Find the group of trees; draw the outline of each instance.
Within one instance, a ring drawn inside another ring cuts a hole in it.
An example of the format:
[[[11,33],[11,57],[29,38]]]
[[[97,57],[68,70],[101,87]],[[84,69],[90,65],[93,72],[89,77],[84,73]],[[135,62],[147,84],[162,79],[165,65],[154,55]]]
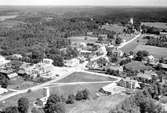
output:
[[[1,112],[0,113],[28,113],[29,105],[29,100],[27,98],[23,98],[23,97],[19,99],[18,102],[18,106],[10,106],[6,108]]]
[[[64,105],[65,103],[68,104],[73,104],[74,102],[74,100],[79,101],[88,99],[88,92],[85,88],[85,90],[78,91],[75,96],[73,94],[69,95],[67,99],[64,98],[64,97],[56,95],[55,93],[55,95],[51,95],[48,99],[46,105],[45,103],[44,109],[43,107],[45,113],[65,113],[65,109]]]
[[[165,36],[160,36],[162,37],[153,38],[149,38],[146,44],[147,45],[155,46],[159,47],[163,47],[167,48],[167,37]]]
[[[141,61],[150,54],[149,53],[149,52],[144,50],[142,51],[138,51],[136,54],[136,58],[135,59],[139,61]]]
[[[161,105],[151,98],[150,98],[149,94],[144,94],[146,93],[140,91],[138,92],[127,99],[126,98],[124,102],[123,102],[114,109],[111,110],[110,113],[165,113],[162,108]]]

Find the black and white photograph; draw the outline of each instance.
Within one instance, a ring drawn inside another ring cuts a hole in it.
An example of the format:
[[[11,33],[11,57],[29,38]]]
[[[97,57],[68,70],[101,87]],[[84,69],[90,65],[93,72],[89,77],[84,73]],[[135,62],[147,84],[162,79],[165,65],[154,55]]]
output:
[[[167,0],[0,0],[0,113],[167,113]]]

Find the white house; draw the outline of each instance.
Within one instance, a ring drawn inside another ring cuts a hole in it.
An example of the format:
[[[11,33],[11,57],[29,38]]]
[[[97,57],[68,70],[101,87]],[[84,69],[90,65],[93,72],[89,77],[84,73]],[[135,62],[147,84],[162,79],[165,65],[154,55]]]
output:
[[[68,67],[72,67],[77,66],[80,62],[80,60],[76,58],[72,58],[74,59],[67,60],[65,61],[65,65]]]
[[[7,93],[8,91],[8,90],[4,88],[0,88],[0,94]]]

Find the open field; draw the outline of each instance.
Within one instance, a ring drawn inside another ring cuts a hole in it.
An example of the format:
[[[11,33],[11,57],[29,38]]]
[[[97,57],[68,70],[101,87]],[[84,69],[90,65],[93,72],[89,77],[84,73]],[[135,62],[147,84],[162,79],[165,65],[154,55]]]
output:
[[[34,106],[33,105],[33,103],[37,98],[41,98],[45,96],[44,93],[45,92],[41,89],[42,90],[39,90],[27,93],[20,94],[10,98],[6,100],[5,99],[5,103],[2,102],[4,101],[0,102],[0,109],[10,106],[18,105],[17,104],[17,102],[19,98],[24,97],[28,98],[30,103],[30,107]]]
[[[59,83],[63,82],[61,83],[77,82],[90,82],[105,81],[113,81],[116,79],[107,77],[99,76],[94,74],[90,74],[82,72],[75,72],[73,73],[67,77],[63,79],[62,79],[59,81],[57,82]]]
[[[144,25],[157,28],[163,29],[167,29],[167,23],[159,22],[143,22],[140,24]]]
[[[150,54],[158,58],[165,57],[167,57],[167,48],[156,47],[154,46],[142,45],[138,45],[135,50],[135,51],[144,50],[148,51]]]
[[[126,45],[122,48],[120,49],[125,53],[129,53],[131,51],[135,50],[135,48],[139,45],[144,45],[145,44],[147,40],[143,39],[143,36],[140,37],[134,40],[128,44]]]
[[[117,33],[122,33],[124,29],[124,28],[125,27],[114,24],[110,24],[112,25],[104,25],[103,24],[102,29],[105,29],[109,31],[113,31]]]
[[[90,95],[91,98],[95,98],[97,97],[96,92],[102,87],[110,83],[98,83],[96,84],[82,84],[70,85],[60,86],[50,87],[50,94],[54,94],[63,95],[65,97],[66,97],[71,94],[76,94],[78,91],[86,89],[89,91]]]
[[[73,105],[66,105],[66,107],[67,113],[109,113],[110,110],[115,107],[126,99],[129,96],[123,95],[114,95],[112,96],[103,96],[98,98],[94,100],[88,100],[84,102],[77,102]]]
[[[89,43],[95,43],[96,42],[98,38],[97,37],[83,36],[75,36],[73,37],[69,37],[70,40],[71,38],[71,42],[74,43],[82,43],[80,42]],[[86,41],[85,38],[85,37],[87,37]]]

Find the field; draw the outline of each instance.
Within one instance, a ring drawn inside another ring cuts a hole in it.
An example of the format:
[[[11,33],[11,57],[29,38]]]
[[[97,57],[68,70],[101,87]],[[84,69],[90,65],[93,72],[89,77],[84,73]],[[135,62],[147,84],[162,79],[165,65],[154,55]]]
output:
[[[140,24],[144,25],[157,28],[163,29],[167,29],[167,23],[159,22],[143,22]]]
[[[104,81],[113,81],[116,79],[107,77],[99,76],[94,74],[90,74],[82,72],[75,72],[73,73],[67,77],[63,79],[62,79],[59,81],[57,82],[61,83],[62,81],[62,83],[77,82],[89,82]]]
[[[50,87],[50,94],[54,94],[63,95],[65,97],[66,97],[71,94],[76,94],[77,92],[78,91],[86,89],[89,91],[90,95],[91,98],[95,98],[97,97],[96,92],[102,87],[110,83],[96,83],[94,84],[82,84],[68,85],[60,86]]]
[[[114,95],[112,96],[103,96],[98,98],[94,100],[90,100],[80,103],[82,102],[77,102],[73,105],[67,105],[66,109],[67,111],[67,113],[109,113],[110,110],[115,107],[126,99],[128,97],[125,95]]]
[[[143,39],[143,36],[140,37],[134,40],[130,43],[126,45],[122,48],[120,49],[125,53],[129,53],[130,51],[134,51],[135,49],[138,45],[142,45],[146,43],[146,40]]]
[[[150,54],[158,58],[165,57],[167,57],[167,48],[156,47],[154,46],[142,45],[138,45],[135,50],[135,51],[144,50],[148,51]]]
[[[73,37],[69,37],[70,40],[71,38],[71,42],[74,43],[82,43],[80,42],[89,43],[95,43],[97,41],[97,37],[83,36],[75,36]],[[85,37],[87,37],[87,39],[85,41]]]

